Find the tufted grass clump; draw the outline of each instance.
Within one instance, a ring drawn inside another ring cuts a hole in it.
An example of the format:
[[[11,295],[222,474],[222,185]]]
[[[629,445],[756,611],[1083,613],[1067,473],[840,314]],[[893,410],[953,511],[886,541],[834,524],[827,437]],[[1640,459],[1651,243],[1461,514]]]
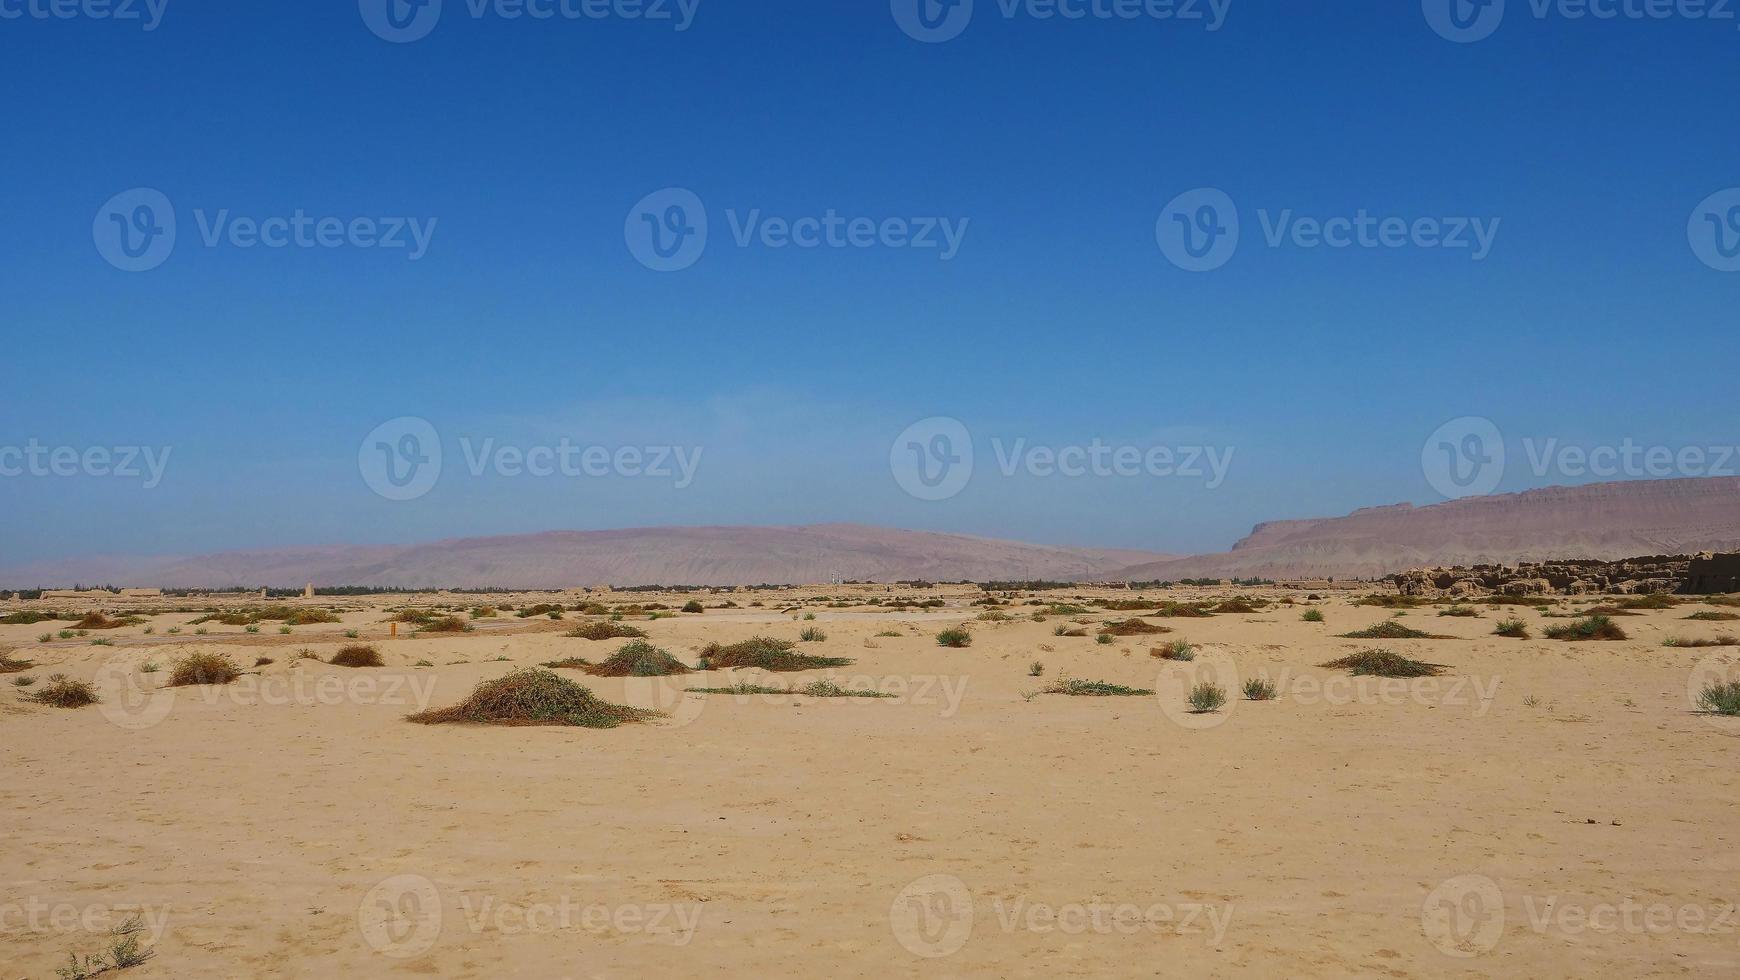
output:
[[[1302,613],[1300,619],[1305,622],[1316,623],[1323,623],[1325,619],[1323,612],[1318,609],[1309,609]]]
[[[174,663],[168,687],[230,684],[241,676],[241,671],[227,655],[209,652],[195,652]]]
[[[382,667],[384,663],[379,653],[374,647],[367,645],[349,645],[341,649],[327,662],[332,665],[351,668]]]
[[[1663,640],[1663,646],[1673,648],[1693,648],[1726,647],[1740,646],[1740,639],[1730,636],[1723,636],[1712,638],[1688,639],[1671,636]]]
[[[1525,622],[1518,618],[1512,617],[1500,621],[1494,631],[1494,635],[1512,638],[1527,639],[1530,635]]]
[[[971,633],[967,629],[959,627],[953,627],[941,631],[936,634],[936,639],[939,646],[954,648],[962,648],[970,646],[972,641]]]
[[[1740,716],[1740,681],[1716,682],[1709,685],[1700,693],[1699,706],[1703,711],[1729,717]]]
[[[1394,678],[1408,678],[1437,676],[1443,672],[1443,666],[1413,660],[1385,649],[1372,649],[1358,652],[1343,658],[1318,665],[1325,668],[1349,670],[1352,676],[1374,676]]]
[[[80,681],[71,680],[62,674],[56,674],[51,676],[45,686],[25,696],[23,700],[42,705],[60,708],[73,709],[98,703],[100,699],[90,684]]]
[[[1176,639],[1168,642],[1161,646],[1151,649],[1151,656],[1165,660],[1184,662],[1194,661],[1195,657],[1194,649],[1188,641],[1181,639]]]
[[[1274,700],[1278,695],[1278,689],[1274,682],[1261,678],[1252,678],[1245,681],[1243,687],[1243,693],[1248,700],[1257,701],[1265,701]]]
[[[1696,621],[1719,622],[1740,621],[1740,614],[1717,611],[1700,611],[1687,616],[1687,620]]]
[[[819,628],[809,627],[802,630],[799,635],[800,642],[821,642],[827,640],[827,634]]]
[[[451,707],[426,711],[409,716],[408,720],[420,724],[463,724],[517,726],[566,726],[606,729],[658,716],[658,712],[605,702],[583,686],[546,670],[526,668],[480,683],[465,701]]]
[[[589,621],[567,631],[564,635],[568,637],[599,641],[621,638],[638,639],[645,639],[648,635],[639,628],[612,621]]]
[[[450,634],[470,632],[476,629],[470,623],[455,616],[446,616],[425,621],[415,632],[420,633]]]
[[[1626,632],[1608,617],[1603,615],[1595,615],[1570,623],[1551,627],[1545,630],[1546,637],[1550,639],[1575,642],[1590,641],[1614,641],[1628,639]]]
[[[583,668],[590,675],[608,677],[637,677],[664,676],[690,673],[692,669],[663,649],[656,647],[644,640],[636,639],[626,644],[614,654],[600,663]]]
[[[1445,617],[1480,618],[1479,611],[1469,606],[1457,604],[1438,612],[1438,616]]]
[[[700,652],[700,658],[708,664],[709,669],[757,668],[771,672],[793,672],[813,669],[848,666],[855,662],[849,658],[823,657],[797,653],[793,641],[764,637],[755,637],[728,646],[712,642]]]
[[[1215,712],[1225,705],[1227,699],[1225,689],[1218,685],[1206,681],[1194,686],[1186,697],[1193,713],[1201,714]]]

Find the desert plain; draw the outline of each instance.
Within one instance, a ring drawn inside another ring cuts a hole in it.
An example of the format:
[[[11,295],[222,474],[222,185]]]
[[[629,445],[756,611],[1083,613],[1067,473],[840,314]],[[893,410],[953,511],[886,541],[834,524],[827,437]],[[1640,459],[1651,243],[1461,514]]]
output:
[[[143,963],[107,973],[130,978],[815,976],[1204,977],[1733,976],[1740,970],[1740,720],[1700,709],[1699,690],[1740,676],[1740,647],[1684,645],[1740,633],[1729,599],[1695,596],[1611,615],[1626,639],[1562,642],[1544,632],[1616,597],[1556,598],[1541,606],[1406,603],[1385,586],[1039,590],[834,585],[802,589],[660,593],[117,599],[103,611],[125,625],[79,631],[80,603],[59,603],[63,619],[0,626],[0,734],[5,746],[0,817],[0,980],[53,977],[74,956],[104,955],[130,918]],[[709,646],[767,636],[848,664],[789,673],[743,668],[635,678],[551,669],[608,702],[659,712],[612,728],[411,723],[407,716],[460,704],[483,682],[578,657],[598,664],[627,643],[565,635],[578,625],[611,622],[634,628],[691,669]],[[1436,677],[1360,677],[1322,664],[1378,647],[1438,668]],[[176,664],[195,654],[222,654],[242,670],[230,683],[169,687]],[[55,675],[90,685],[100,702],[72,709],[31,702]],[[819,680],[874,697],[690,693],[745,684],[797,691]],[[265,605],[331,611],[334,623],[240,622]],[[1130,689],[1107,697],[1044,693],[1074,679]],[[382,667],[328,664],[342,647],[372,646]],[[1226,694],[1218,709],[1193,711],[1189,691],[1208,682]],[[1344,634],[1398,625],[1439,638],[1348,638]],[[1107,625],[1135,619],[1153,631],[1100,638]],[[464,632],[426,631],[429,617],[451,614]],[[1494,635],[1508,619],[1522,620],[1528,638]],[[951,627],[971,635],[965,647],[938,643]],[[1247,698],[1251,680],[1272,684],[1272,699]],[[0,614],[55,607],[11,601]]]

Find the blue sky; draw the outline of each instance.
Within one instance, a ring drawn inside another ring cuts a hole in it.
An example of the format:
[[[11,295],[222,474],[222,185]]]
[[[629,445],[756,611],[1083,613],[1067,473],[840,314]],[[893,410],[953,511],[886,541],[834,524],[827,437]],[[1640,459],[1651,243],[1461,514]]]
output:
[[[250,4],[169,0],[159,24],[31,16],[48,0],[0,0],[0,74],[8,94],[0,172],[0,320],[10,372],[0,391],[0,447],[170,447],[160,483],[88,472],[0,475],[0,564],[87,553],[162,553],[661,524],[864,522],[1054,542],[1183,551],[1223,549],[1259,520],[1337,514],[1365,505],[1445,499],[1422,470],[1422,445],[1450,418],[1491,419],[1509,453],[1497,490],[1588,481],[1586,473],[1526,465],[1538,445],[1720,447],[1740,442],[1731,396],[1740,277],[1701,260],[1687,233],[1701,203],[1740,183],[1740,132],[1731,107],[1740,39],[1734,20],[1574,19],[1513,0],[1492,36],[1459,44],[1437,34],[1418,3],[1311,4],[1232,0],[1217,31],[1181,19],[1049,18],[980,0],[957,38],[925,44],[903,33],[888,3],[700,0],[688,28],[631,17],[516,19],[448,0],[427,37],[394,44],[372,33],[356,3]],[[476,446],[551,446],[566,437],[579,446],[700,448],[692,482],[628,475],[536,477],[465,465]],[[1232,449],[1224,477],[1003,475],[996,457],[1019,445]],[[1444,247],[1325,248],[1264,234],[1281,219],[1355,217],[1497,221],[1487,256]],[[225,234],[208,247],[202,223],[309,217],[434,221],[425,255],[381,247],[247,248]],[[739,246],[733,224],[834,214],[876,222],[944,220],[966,230],[953,257],[884,240],[862,248]],[[359,446],[375,426],[408,415],[431,423],[446,457],[439,482],[414,500],[387,500],[359,474]],[[934,416],[960,420],[976,451],[972,480],[946,500],[910,495],[891,472],[890,447],[906,426]],[[674,273],[646,268],[624,238],[638,201],[669,187],[693,192],[710,224],[700,260]],[[1210,272],[1180,269],[1156,242],[1169,202],[1200,187],[1225,192],[1242,225],[1237,252]],[[178,225],[173,252],[148,272],[115,268],[95,242],[111,199],[138,187],[162,192]]]

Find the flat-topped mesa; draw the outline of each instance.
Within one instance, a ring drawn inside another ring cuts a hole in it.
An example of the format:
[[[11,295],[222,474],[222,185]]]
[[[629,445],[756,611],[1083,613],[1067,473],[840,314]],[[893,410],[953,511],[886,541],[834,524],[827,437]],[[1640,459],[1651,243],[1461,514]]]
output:
[[[1693,556],[1649,556],[1610,561],[1573,559],[1501,565],[1454,566],[1414,569],[1393,575],[1392,580],[1403,595],[1434,597],[1475,597],[1495,594],[1518,595],[1559,595],[1669,593],[1710,594],[1740,591],[1740,554],[1717,554],[1706,552]]]

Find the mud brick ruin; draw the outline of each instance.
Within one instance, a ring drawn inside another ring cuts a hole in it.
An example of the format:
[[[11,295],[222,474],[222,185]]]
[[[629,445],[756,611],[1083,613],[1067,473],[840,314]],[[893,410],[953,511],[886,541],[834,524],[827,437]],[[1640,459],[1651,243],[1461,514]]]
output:
[[[1665,592],[1670,593],[1707,594],[1740,592],[1740,553],[1704,553],[1693,556],[1648,556],[1613,561],[1591,560],[1561,560],[1503,565],[1458,566],[1415,569],[1393,575],[1392,580],[1403,595],[1434,597],[1476,597],[1494,594],[1519,595],[1579,595],[1609,593],[1628,594]]]

